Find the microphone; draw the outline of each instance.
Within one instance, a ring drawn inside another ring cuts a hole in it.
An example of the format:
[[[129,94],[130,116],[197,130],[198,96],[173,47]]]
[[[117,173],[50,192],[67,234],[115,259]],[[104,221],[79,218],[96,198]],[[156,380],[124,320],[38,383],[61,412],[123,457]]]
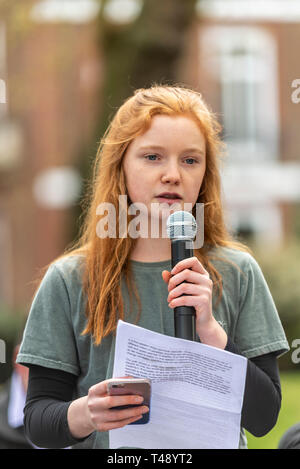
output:
[[[194,255],[193,246],[193,241],[196,235],[197,229],[197,224],[193,215],[186,211],[176,211],[167,218],[167,234],[171,241],[171,258],[172,268],[180,261],[193,256]],[[196,329],[195,325],[196,315],[195,308],[191,306],[179,306],[174,308],[174,315],[175,337],[196,341]]]

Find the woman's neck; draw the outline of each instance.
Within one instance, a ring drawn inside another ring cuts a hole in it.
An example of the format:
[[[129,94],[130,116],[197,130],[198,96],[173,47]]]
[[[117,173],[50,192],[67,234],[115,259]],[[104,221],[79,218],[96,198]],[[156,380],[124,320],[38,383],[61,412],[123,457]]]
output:
[[[171,259],[171,244],[169,238],[138,238],[129,259],[144,262],[156,262],[163,261]]]

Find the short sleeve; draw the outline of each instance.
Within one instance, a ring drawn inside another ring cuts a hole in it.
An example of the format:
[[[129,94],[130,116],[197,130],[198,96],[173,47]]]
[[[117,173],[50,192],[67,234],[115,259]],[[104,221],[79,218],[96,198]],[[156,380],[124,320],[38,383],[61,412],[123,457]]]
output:
[[[235,341],[244,356],[250,358],[271,352],[275,352],[278,356],[288,351],[289,347],[276,307],[268,286],[259,265],[251,255],[247,255],[247,263],[241,278],[241,286],[239,306],[239,314],[235,332]]]
[[[53,263],[48,269],[36,293],[31,306],[17,360],[18,363],[27,364],[33,364],[65,371],[76,375],[80,374],[76,344],[71,318],[70,305],[70,301],[66,285],[57,267]]]

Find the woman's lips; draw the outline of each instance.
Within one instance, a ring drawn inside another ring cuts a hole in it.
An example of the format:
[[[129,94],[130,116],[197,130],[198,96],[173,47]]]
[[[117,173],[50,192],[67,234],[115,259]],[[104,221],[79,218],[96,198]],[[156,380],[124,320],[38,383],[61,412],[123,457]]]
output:
[[[156,197],[157,200],[161,203],[167,203],[171,205],[171,204],[176,203],[180,203],[182,199],[180,198],[173,198],[158,196],[160,197]]]

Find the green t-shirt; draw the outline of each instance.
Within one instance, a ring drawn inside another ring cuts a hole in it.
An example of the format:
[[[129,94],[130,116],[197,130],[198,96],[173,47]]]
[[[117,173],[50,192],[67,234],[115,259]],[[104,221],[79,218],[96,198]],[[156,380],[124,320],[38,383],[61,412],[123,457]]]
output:
[[[115,345],[115,335],[113,334],[103,340],[99,346],[95,346],[90,335],[81,335],[86,323],[85,308],[86,301],[82,288],[82,271],[84,264],[84,256],[73,256],[55,261],[47,271],[32,303],[17,361],[24,364],[33,364],[65,371],[73,374],[78,377],[74,398],[85,396],[92,385],[112,377]],[[258,264],[250,254],[227,248],[219,248],[215,253],[224,256],[238,265],[238,269],[230,263],[214,259],[213,264],[221,274],[223,279],[223,292],[221,302],[216,307],[216,298],[213,298],[214,315],[245,357],[249,358],[272,352],[283,353],[290,350],[275,306],[268,287]],[[138,326],[174,337],[174,312],[168,306],[167,298],[168,294],[167,286],[160,275],[163,270],[171,270],[171,261],[153,262],[148,263],[144,262],[131,261],[133,275],[141,300],[142,312]],[[93,432],[86,440],[74,447],[109,448],[108,432]],[[124,280],[122,280],[122,293],[124,301],[125,321],[135,323],[136,315],[129,311],[129,294]],[[248,446],[242,429],[240,443],[241,448]]]

